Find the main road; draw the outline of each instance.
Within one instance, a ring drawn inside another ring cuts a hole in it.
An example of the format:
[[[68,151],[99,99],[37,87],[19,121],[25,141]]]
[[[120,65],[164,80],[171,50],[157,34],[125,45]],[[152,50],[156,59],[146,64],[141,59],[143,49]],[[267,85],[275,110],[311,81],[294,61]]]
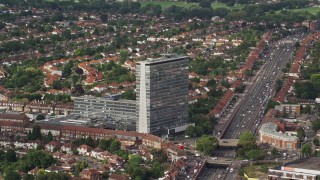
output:
[[[255,77],[249,82],[248,87],[244,95],[245,96],[240,97],[240,102],[229,117],[230,125],[226,127],[221,139],[238,139],[241,133],[245,131],[250,131],[256,134],[262,118],[267,104],[269,99],[274,96],[275,90],[275,86],[276,80],[282,75],[282,70],[290,60],[294,59],[293,53],[295,49],[295,42],[303,39],[304,35],[294,35],[287,38],[282,39],[281,41],[277,42],[277,46],[270,46],[268,55],[265,59],[265,63],[257,73]]]

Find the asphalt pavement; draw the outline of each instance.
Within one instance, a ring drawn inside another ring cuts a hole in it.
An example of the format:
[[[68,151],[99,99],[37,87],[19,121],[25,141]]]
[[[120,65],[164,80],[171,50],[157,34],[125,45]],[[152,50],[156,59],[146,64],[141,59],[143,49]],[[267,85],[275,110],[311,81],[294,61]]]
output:
[[[226,116],[228,118],[227,121],[231,121],[229,122],[227,127],[224,127],[225,131],[222,134],[222,139],[238,139],[241,133],[245,131],[250,131],[254,133],[257,133],[264,114],[265,109],[269,99],[273,97],[275,93],[275,84],[277,79],[280,78],[283,73],[282,70],[286,65],[289,62],[294,59],[293,53],[295,49],[295,44],[297,40],[302,40],[304,36],[300,35],[294,35],[275,43],[278,46],[271,45],[267,53],[269,55],[263,59],[265,63],[256,74],[255,76],[250,79],[247,83],[248,85],[244,95],[239,97],[238,103],[236,103],[231,111],[231,114]]]

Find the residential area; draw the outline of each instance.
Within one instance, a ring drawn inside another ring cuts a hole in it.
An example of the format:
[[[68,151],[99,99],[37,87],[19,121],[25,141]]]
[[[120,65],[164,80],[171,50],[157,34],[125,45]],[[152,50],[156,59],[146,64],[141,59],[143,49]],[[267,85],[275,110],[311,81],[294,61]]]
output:
[[[10,180],[23,179],[107,179],[115,180],[130,179],[228,179],[320,179],[319,149],[320,131],[320,74],[319,58],[320,46],[320,19],[319,2],[303,0],[254,1],[236,0],[168,2],[152,1],[106,1],[94,0],[62,1],[32,0],[28,1],[10,0],[0,0],[0,179]]]

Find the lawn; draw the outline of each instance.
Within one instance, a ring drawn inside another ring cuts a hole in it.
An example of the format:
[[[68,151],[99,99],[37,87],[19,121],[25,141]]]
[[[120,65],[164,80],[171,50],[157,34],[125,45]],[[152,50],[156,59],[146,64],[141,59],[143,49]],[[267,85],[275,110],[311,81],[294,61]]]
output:
[[[143,2],[139,2],[143,8],[145,6],[148,4],[160,5],[163,8],[161,9],[165,9],[171,6],[176,5],[174,6],[185,7],[190,7],[194,5],[198,6],[198,3],[187,3],[183,1],[172,2],[170,1],[166,2],[162,1],[141,1]]]
[[[142,7],[146,6],[148,4],[152,4],[159,5],[163,8],[161,9],[166,9],[168,7],[175,5],[181,7],[189,7],[194,6],[192,5],[198,6],[198,3],[187,3],[183,1],[174,1],[176,2],[170,1],[165,1],[167,2],[159,1],[142,1],[140,3]],[[233,7],[228,7],[225,3],[221,3],[215,2],[211,4],[211,5],[213,9],[218,8],[225,7],[223,8],[234,9],[238,9],[242,7],[242,6],[237,4]]]
[[[312,14],[314,15],[318,12],[320,11],[320,7],[305,7],[307,8],[295,9],[291,9],[290,11],[300,12],[307,11]]]

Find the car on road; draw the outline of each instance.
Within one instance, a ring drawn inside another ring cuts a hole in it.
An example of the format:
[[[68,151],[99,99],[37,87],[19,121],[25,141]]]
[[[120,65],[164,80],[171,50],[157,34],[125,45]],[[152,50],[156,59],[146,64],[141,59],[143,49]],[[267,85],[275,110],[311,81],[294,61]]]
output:
[[[218,157],[212,157],[212,160],[218,160]]]
[[[230,168],[230,173],[233,173],[233,168]]]
[[[221,175],[218,175],[218,179],[221,179]]]

